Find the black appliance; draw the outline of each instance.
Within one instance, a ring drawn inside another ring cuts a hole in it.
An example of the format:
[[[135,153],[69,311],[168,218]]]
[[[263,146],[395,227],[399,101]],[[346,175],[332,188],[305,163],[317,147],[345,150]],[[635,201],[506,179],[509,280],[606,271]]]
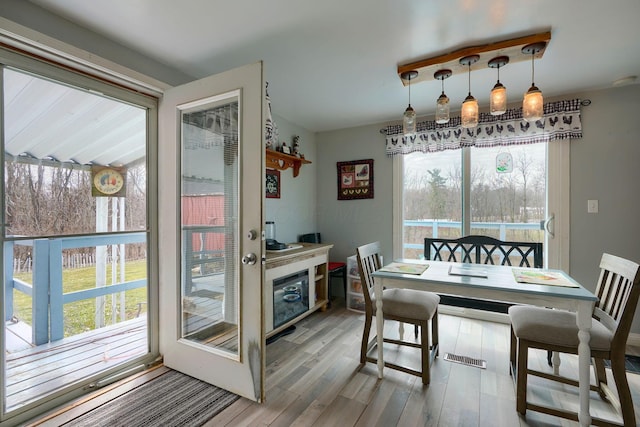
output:
[[[273,280],[273,327],[276,328],[281,325],[303,313],[309,310],[309,281],[308,270],[305,270],[283,277]]]

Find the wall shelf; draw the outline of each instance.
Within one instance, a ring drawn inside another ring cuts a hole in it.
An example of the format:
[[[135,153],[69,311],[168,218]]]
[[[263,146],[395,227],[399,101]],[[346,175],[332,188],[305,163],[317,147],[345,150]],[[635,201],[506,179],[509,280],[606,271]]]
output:
[[[289,168],[293,168],[293,177],[297,177],[299,173],[300,168],[302,164],[308,164],[312,163],[311,161],[291,155],[283,153],[269,149],[266,149],[266,167],[283,171]]]

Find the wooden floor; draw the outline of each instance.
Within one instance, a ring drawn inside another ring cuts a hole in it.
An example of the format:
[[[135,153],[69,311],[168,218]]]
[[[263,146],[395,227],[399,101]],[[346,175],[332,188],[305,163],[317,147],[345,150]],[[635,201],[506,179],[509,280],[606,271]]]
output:
[[[31,329],[21,322],[6,325],[7,339],[6,371],[7,377],[7,409],[9,410],[48,394],[62,387],[122,363],[134,357],[138,357],[148,353],[146,318],[140,317],[126,322],[77,335],[56,342],[38,346],[29,345]]]
[[[526,418],[519,417],[515,410],[514,385],[508,371],[509,325],[440,314],[440,355],[432,367],[432,382],[424,387],[418,377],[386,369],[384,379],[378,381],[376,367],[371,364],[359,366],[359,346],[364,322],[363,315],[346,310],[342,301],[336,300],[330,310],[315,313],[298,323],[296,331],[267,346],[267,402],[258,405],[246,399],[240,399],[207,423],[206,427],[221,426],[479,426],[573,426],[577,424],[547,415],[528,412]],[[529,397],[539,401],[554,402],[565,407],[577,406],[577,390],[530,377]],[[482,369],[446,361],[442,358],[446,352],[486,360],[488,368]],[[399,352],[393,346],[385,347],[385,356],[419,366],[419,355],[411,349]],[[591,407],[592,413],[617,419],[614,411],[596,395],[592,393]],[[628,374],[636,407],[636,418],[640,424],[640,375]],[[561,373],[568,375],[577,372],[577,358],[563,355]],[[541,369],[547,369],[545,352],[531,351],[531,364]],[[43,424],[49,426],[60,425],[67,416],[62,413]],[[86,412],[93,408],[90,403],[73,405],[73,412]],[[395,333],[398,327],[387,321],[387,333]],[[121,394],[126,392],[127,384],[121,386]],[[117,395],[117,389],[109,392],[111,396]],[[139,377],[135,382],[143,381],[144,377]]]

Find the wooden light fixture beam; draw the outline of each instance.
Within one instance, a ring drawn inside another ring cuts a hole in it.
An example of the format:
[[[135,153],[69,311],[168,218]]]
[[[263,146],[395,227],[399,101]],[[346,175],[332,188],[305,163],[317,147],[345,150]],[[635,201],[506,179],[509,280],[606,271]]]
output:
[[[531,55],[526,55],[522,52],[522,48],[527,45],[544,42],[545,46],[534,55],[537,60],[542,57],[551,38],[551,31],[547,32],[469,47],[465,47],[449,53],[398,66],[397,72],[400,79],[405,87],[409,81],[401,78],[402,74],[406,72],[414,70],[418,72],[417,76],[411,78],[411,84],[434,79],[434,73],[441,69],[447,69],[451,70],[452,74],[463,73],[467,73],[468,69],[459,62],[460,58],[477,55],[481,58],[477,63],[479,67],[487,67],[490,60],[498,56],[505,56],[509,57],[511,63],[527,60],[531,60]]]

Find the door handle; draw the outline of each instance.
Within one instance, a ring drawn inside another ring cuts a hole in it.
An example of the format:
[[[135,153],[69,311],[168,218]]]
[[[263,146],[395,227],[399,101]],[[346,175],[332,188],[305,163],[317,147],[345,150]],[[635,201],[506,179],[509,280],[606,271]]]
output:
[[[544,223],[544,228],[547,233],[553,238],[555,237],[555,233],[550,226],[551,222],[554,221],[554,214],[551,214]]]
[[[249,253],[242,257],[242,263],[245,265],[253,265],[256,263],[257,259],[256,255],[253,253]]]

